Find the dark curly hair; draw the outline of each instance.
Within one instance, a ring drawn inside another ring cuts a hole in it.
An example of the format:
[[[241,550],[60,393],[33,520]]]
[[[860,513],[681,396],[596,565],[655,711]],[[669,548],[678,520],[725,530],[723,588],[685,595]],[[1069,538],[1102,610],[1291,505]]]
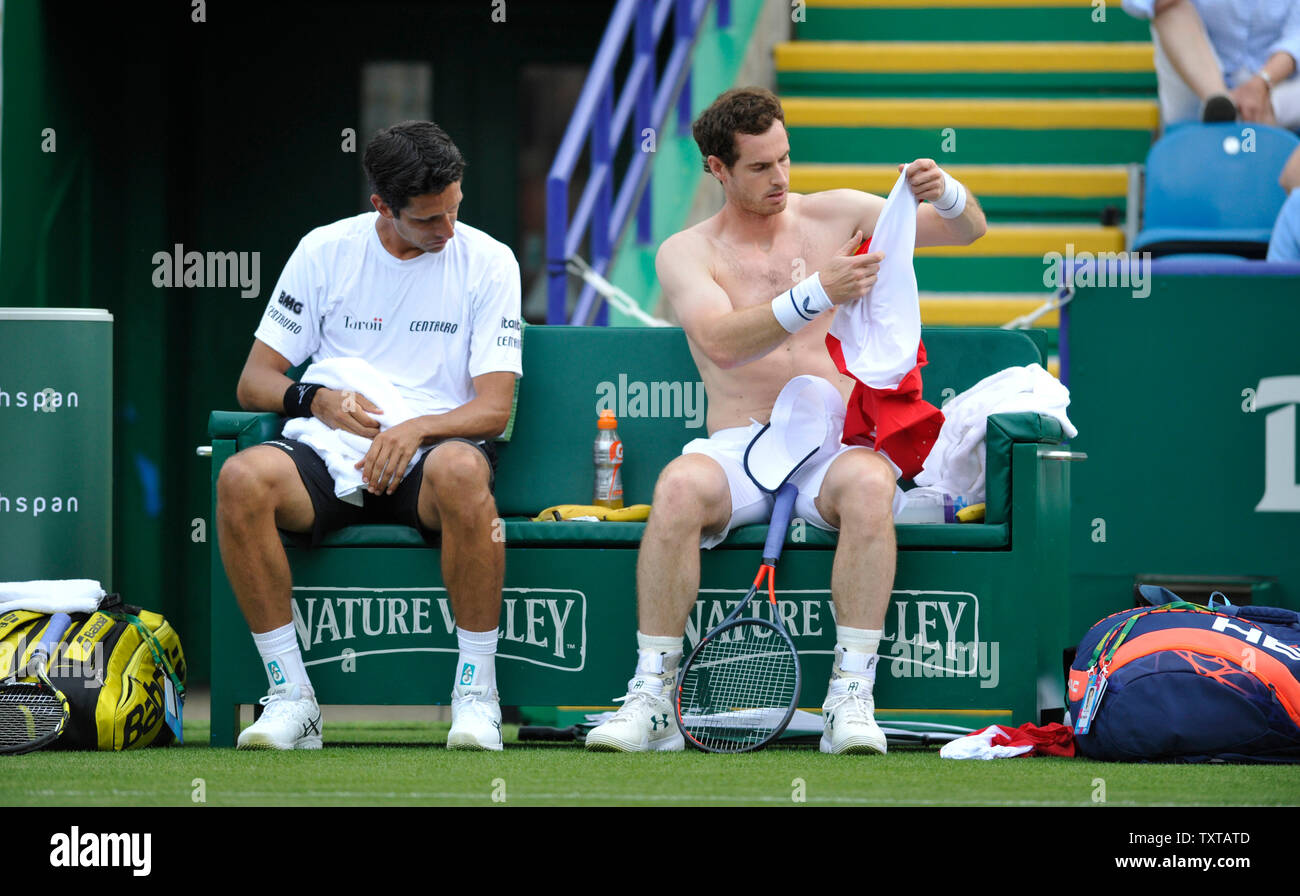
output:
[[[371,188],[399,218],[401,210],[416,196],[440,193],[451,184],[462,179],[465,162],[459,150],[445,131],[431,121],[405,121],[379,131],[369,142],[364,153],[363,165]]]
[[[729,170],[738,159],[735,134],[758,135],[765,133],[775,120],[784,123],[783,110],[779,100],[771,91],[761,87],[747,87],[728,90],[718,97],[699,117],[693,125],[693,136],[702,154],[704,167],[708,171],[708,156],[717,156]]]

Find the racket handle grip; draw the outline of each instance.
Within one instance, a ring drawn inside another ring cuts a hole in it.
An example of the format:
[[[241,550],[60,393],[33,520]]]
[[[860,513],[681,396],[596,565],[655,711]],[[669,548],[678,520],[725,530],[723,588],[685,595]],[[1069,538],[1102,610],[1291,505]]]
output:
[[[786,482],[777,490],[771,520],[764,548],[763,559],[769,565],[775,565],[781,554],[798,491],[794,483]]]
[[[33,649],[32,656],[34,661],[39,655],[43,660],[47,660],[56,647],[61,641],[71,622],[70,614],[59,613],[52,616],[41,639]]]

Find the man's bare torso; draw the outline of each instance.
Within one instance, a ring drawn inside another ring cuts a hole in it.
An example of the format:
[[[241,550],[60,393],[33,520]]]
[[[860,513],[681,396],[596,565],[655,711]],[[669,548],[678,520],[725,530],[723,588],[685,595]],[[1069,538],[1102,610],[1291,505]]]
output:
[[[850,214],[825,213],[839,210],[819,196],[790,195],[788,204],[780,215],[782,223],[770,245],[735,242],[722,232],[717,215],[683,233],[706,255],[712,278],[728,296],[735,311],[771,302],[773,297],[821,269],[854,231]],[[780,390],[793,377],[806,374],[821,376],[837,386],[847,401],[853,381],[839,373],[826,349],[825,338],[835,312],[824,313],[762,357],[730,369],[719,368],[688,336],[688,343],[709,397],[707,428],[711,434],[722,429],[748,425],[751,419],[766,423]]]

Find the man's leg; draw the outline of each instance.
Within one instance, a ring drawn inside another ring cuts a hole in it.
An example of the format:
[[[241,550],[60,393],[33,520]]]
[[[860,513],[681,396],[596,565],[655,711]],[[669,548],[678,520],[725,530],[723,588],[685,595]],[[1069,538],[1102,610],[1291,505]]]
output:
[[[701,454],[687,454],[672,461],[661,474],[655,488],[651,513],[639,550],[637,572],[638,618],[638,664],[622,706],[614,718],[590,732],[585,743],[590,750],[629,752],[682,749],[685,745],[673,719],[674,712],[669,697],[681,659],[685,624],[699,593],[701,536],[722,531],[731,517],[732,499],[726,473],[718,461]]]
[[[420,524],[442,534],[442,571],[457,624],[459,655],[453,695],[453,722],[448,748],[502,750],[499,701],[495,677],[495,661],[505,565],[505,545],[496,528],[497,509],[491,490],[492,468],[481,450],[468,442],[451,440],[433,447],[424,461],[418,505]]]
[[[897,474],[884,458],[870,450],[858,449],[842,452],[829,466],[814,505],[825,522],[840,529],[832,574],[832,598],[836,608],[837,638],[832,679],[824,707],[825,729],[820,750],[835,753],[885,753],[887,741],[874,720],[873,688],[878,660],[878,650],[895,574],[896,546],[892,509]]]
[[[285,451],[269,446],[255,446],[237,454],[224,463],[217,482],[217,525],[223,565],[267,670],[272,690],[259,722],[239,735],[240,749],[297,749],[321,747],[320,715],[292,625],[290,568],[277,529],[308,533],[316,520],[313,504],[293,459]]]

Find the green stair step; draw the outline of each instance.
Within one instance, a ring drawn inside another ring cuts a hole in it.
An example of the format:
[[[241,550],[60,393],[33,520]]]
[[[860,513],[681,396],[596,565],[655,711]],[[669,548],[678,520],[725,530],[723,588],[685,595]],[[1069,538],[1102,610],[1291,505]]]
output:
[[[1018,95],[1047,95],[1079,92],[1153,96],[1156,88],[1152,46],[1149,41],[1102,44],[1075,42],[1016,43],[1007,41],[951,43],[907,41],[837,41],[797,41],[778,44],[774,51],[779,87],[783,92],[840,95],[911,95],[1007,93]]]
[[[940,40],[1068,40],[1094,42],[1149,40],[1149,24],[1123,12],[1118,1],[1104,4],[1105,21],[1094,20],[1104,13],[1089,0],[1057,0],[1053,4],[978,2],[892,2],[885,0],[840,3],[835,0],[809,0],[804,11],[804,21],[795,23],[795,35],[802,40],[842,40],[848,38],[883,41],[913,41],[921,37]]]

